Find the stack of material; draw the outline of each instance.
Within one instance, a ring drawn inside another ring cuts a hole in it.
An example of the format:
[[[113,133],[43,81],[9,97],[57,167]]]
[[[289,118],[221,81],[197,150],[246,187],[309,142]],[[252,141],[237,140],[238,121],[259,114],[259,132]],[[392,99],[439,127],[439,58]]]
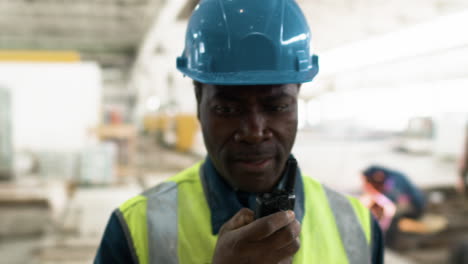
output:
[[[111,142],[115,143],[117,147],[118,163],[121,165],[128,165],[131,161],[132,156],[134,155],[137,135],[137,130],[133,125],[123,124],[113,124],[111,125],[101,125],[95,129],[95,132],[101,141],[106,142]]]
[[[83,150],[80,156],[79,177],[79,181],[80,183],[97,185],[95,184],[103,185],[107,185],[112,183],[114,179],[115,173],[115,166],[116,166],[118,150],[116,145],[110,142],[106,142],[98,145],[88,147]]]
[[[78,158],[76,153],[72,152],[43,151],[37,154],[38,165],[40,174],[43,179],[50,179],[71,180],[76,178],[77,172]]]
[[[9,92],[7,89],[0,87],[0,180],[10,180],[13,176],[13,159],[12,142],[11,131],[12,127],[11,110],[11,97]]]
[[[42,234],[50,221],[50,207],[46,193],[44,190],[36,186],[30,187],[21,187],[11,184],[0,185],[0,224],[0,237],[13,237],[39,235]]]

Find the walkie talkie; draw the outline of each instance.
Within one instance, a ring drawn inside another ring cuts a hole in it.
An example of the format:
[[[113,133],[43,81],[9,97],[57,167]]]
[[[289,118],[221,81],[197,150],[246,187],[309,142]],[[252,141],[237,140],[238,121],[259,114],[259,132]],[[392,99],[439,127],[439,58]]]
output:
[[[297,161],[291,157],[287,161],[284,175],[280,182],[273,192],[260,194],[257,196],[256,201],[255,217],[256,219],[281,211],[294,210],[295,199],[295,195],[294,191],[297,169]]]

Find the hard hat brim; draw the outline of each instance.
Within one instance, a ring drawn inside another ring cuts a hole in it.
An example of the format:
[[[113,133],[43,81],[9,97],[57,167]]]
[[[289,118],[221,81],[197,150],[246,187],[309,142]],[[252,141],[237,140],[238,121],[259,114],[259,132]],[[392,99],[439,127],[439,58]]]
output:
[[[255,85],[278,84],[303,83],[312,81],[319,71],[318,65],[315,66],[306,71],[288,71],[284,72],[274,71],[255,71],[233,72],[209,73],[192,71],[186,68],[178,67],[178,70],[188,77],[196,81],[207,84],[224,85]]]

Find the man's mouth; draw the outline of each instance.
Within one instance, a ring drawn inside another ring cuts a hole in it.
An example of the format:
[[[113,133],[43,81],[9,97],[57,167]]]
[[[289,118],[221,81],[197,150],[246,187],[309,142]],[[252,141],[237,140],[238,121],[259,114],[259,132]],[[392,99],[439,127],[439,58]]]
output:
[[[240,159],[235,161],[236,165],[246,171],[257,172],[263,171],[267,168],[272,166],[273,162],[273,158],[269,157],[268,157],[263,158],[242,159]]]

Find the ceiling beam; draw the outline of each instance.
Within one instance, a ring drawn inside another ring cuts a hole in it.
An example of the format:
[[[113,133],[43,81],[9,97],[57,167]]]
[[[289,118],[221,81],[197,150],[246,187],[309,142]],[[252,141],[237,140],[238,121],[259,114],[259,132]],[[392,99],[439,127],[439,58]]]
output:
[[[16,27],[0,27],[0,39],[5,38],[12,38],[25,39],[29,38],[34,39],[37,37],[70,39],[93,39],[97,42],[101,42],[103,40],[119,41],[121,39],[125,41],[129,40],[135,42],[135,46],[142,39],[143,31],[142,29],[136,29],[126,28],[118,29],[117,26],[111,28],[99,27],[85,27],[77,25],[71,25],[68,27],[65,25],[61,25],[57,27],[45,27],[36,25],[32,26],[23,25]]]
[[[62,4],[75,3],[80,2],[78,3],[105,4],[110,4],[123,6],[128,5],[145,5],[154,0],[13,0],[16,2],[37,3],[53,3]],[[10,1],[8,0],[2,0],[5,1]]]
[[[79,16],[82,17],[100,17],[104,18],[121,17],[140,19],[142,14],[152,13],[148,10],[147,6],[136,6],[120,7],[116,5],[96,5],[83,3],[79,4],[60,5],[54,4],[42,4],[35,6],[25,4],[6,4],[0,1],[0,14],[4,15],[27,16],[39,17],[46,16],[59,17],[68,19]],[[5,2],[8,3],[14,3],[12,2]]]
[[[24,39],[12,38],[8,39],[4,38],[0,38],[0,49],[33,50],[76,50],[82,52],[105,52],[129,54],[134,54],[136,47],[133,41],[130,40],[126,42],[110,41],[105,41],[97,42],[94,40],[90,40],[86,41],[73,39],[61,39],[57,38],[53,39],[46,37],[42,38],[30,39]]]

